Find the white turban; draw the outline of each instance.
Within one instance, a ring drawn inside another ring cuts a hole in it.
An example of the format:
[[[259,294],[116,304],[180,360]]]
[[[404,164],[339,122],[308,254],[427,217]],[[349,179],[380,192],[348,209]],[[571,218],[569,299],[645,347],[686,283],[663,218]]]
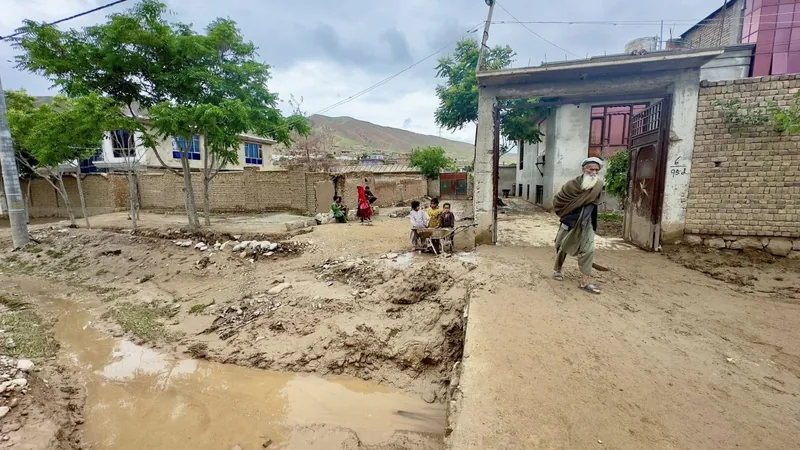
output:
[[[599,158],[595,157],[591,157],[584,159],[580,167],[584,167],[588,164],[593,163],[597,164],[602,170],[603,165],[604,165],[603,161]]]

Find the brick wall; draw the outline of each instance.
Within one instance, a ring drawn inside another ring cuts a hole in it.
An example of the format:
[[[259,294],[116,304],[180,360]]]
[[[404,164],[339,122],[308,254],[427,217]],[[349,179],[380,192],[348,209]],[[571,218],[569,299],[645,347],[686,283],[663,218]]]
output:
[[[800,75],[755,78],[715,83],[702,82],[700,91],[698,117],[692,163],[685,229],[686,233],[708,235],[779,237],[800,237],[800,136],[777,133],[768,126],[733,132],[724,122],[723,110],[715,102],[739,98],[744,109],[774,102],[784,107],[795,102],[794,96],[800,89]]]
[[[320,182],[333,181],[330,173],[311,173],[295,171],[262,171],[246,169],[242,172],[221,172],[213,179],[209,193],[212,212],[229,212],[234,213],[280,211],[318,211],[328,211],[332,198],[317,199],[315,185]],[[391,174],[353,173],[343,177],[341,195],[345,197],[345,202],[353,208],[357,205],[357,185],[363,185],[365,177],[379,199],[378,206],[386,206],[426,195],[427,187],[421,176],[402,174]],[[128,209],[128,179],[122,174],[88,174],[82,179],[89,216]],[[183,177],[163,172],[139,173],[139,190],[142,209],[154,211],[184,211]],[[31,185],[31,217],[67,217],[63,200],[47,181],[35,178]],[[66,176],[64,180],[76,216],[80,217],[80,203],[75,178]],[[203,198],[202,174],[193,172],[192,177],[197,210],[202,212]],[[22,191],[27,196],[27,180],[22,180]]]
[[[87,207],[87,211],[90,216],[116,211],[127,206],[127,182],[124,177],[114,175],[96,174],[86,174],[82,181]],[[44,179],[38,178],[30,181],[30,191],[28,189],[29,180],[21,180],[21,188],[26,199],[29,191],[30,193],[30,217],[66,217],[67,213],[63,199],[51,185]],[[64,176],[64,183],[76,217],[82,217],[80,202],[76,179],[71,176]],[[119,198],[123,198],[123,202],[120,206]]]
[[[686,48],[705,48],[718,47],[722,45],[734,45],[739,44],[740,34],[742,26],[742,7],[745,0],[739,0],[734,4],[727,7],[724,24],[721,19],[723,15],[721,11],[712,16],[692,30],[685,34],[681,42],[681,47]],[[720,25],[723,29],[722,44],[720,42]]]

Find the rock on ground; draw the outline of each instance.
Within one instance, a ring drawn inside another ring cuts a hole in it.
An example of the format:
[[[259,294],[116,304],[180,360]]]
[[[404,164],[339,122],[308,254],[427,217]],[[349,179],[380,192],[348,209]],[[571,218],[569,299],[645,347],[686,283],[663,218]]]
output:
[[[766,247],[766,249],[771,255],[785,257],[792,251],[793,245],[792,241],[787,239],[773,238]]]
[[[723,238],[709,238],[704,241],[705,246],[716,249],[725,249],[727,245]]]
[[[287,289],[291,288],[293,286],[289,283],[281,283],[271,288],[267,293],[271,295],[275,295],[279,294]]]

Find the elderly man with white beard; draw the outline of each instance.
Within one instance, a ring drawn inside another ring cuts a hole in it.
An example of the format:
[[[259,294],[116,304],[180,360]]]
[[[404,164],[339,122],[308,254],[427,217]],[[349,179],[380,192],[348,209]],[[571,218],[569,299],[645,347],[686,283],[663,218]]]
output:
[[[597,226],[598,203],[604,185],[598,176],[603,164],[602,160],[595,157],[585,159],[582,163],[582,174],[566,183],[554,198],[554,211],[560,218],[560,227],[555,241],[556,253],[554,276],[556,280],[563,281],[562,267],[568,255],[577,258],[582,277],[580,288],[592,294],[599,294],[600,290],[592,283],[591,273],[595,251],[595,234]]]

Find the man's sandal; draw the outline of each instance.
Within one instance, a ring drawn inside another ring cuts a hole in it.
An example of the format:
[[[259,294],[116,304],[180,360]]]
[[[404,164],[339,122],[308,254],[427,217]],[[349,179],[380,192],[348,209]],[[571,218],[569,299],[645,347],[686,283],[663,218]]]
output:
[[[562,273],[560,272],[554,272],[553,278],[558,281],[564,281],[564,278]]]
[[[601,292],[599,288],[598,288],[594,285],[590,283],[591,284],[581,285],[580,288],[585,291],[592,294],[600,294]]]

